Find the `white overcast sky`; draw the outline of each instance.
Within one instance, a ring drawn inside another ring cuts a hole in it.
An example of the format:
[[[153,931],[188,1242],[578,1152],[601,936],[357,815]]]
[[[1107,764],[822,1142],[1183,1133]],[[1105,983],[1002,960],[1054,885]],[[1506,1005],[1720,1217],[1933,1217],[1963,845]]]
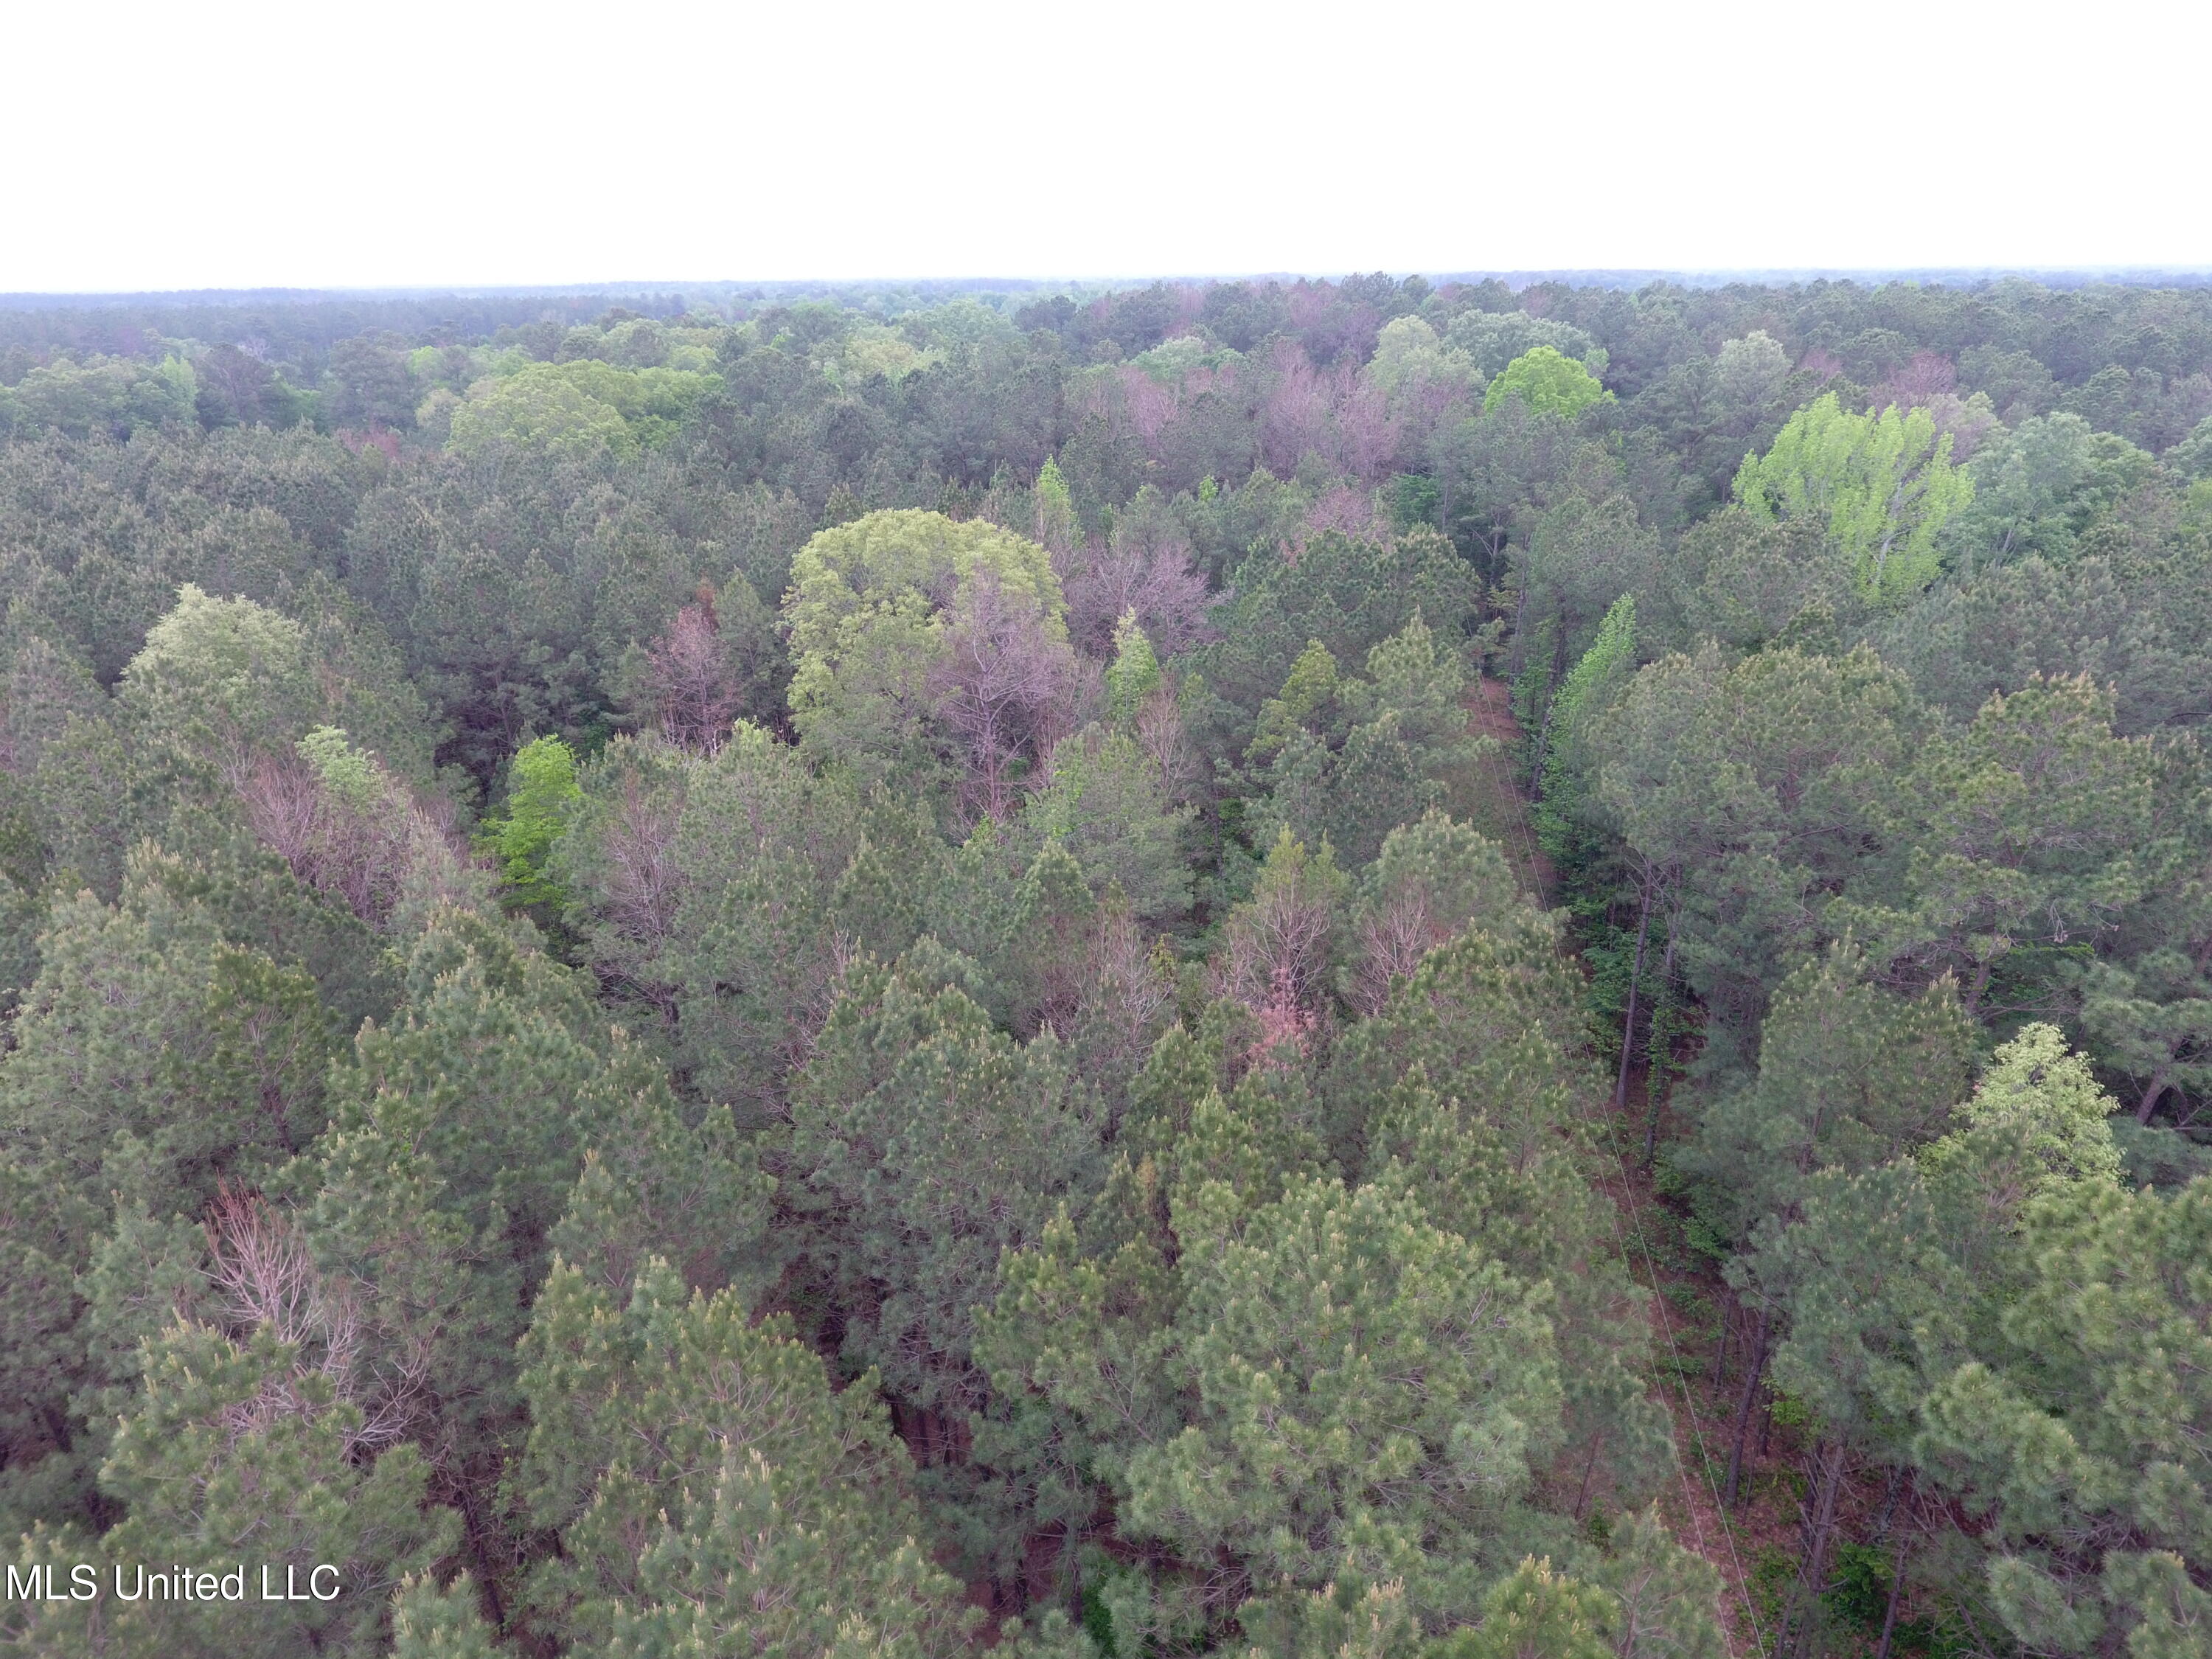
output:
[[[85,291],[259,286],[420,286],[823,277],[1036,276],[1556,268],[1768,269],[2212,264],[2212,7],[2191,3],[1668,4],[1079,3],[523,5],[475,0],[0,0],[7,148],[0,161],[0,290]]]

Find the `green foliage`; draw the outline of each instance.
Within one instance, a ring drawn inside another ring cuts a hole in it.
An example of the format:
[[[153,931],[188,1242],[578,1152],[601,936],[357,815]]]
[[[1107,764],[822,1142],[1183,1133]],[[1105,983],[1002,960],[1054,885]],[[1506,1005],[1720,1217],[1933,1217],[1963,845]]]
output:
[[[1538,345],[1513,359],[1490,380],[1484,399],[1485,412],[1494,411],[1509,398],[1522,399],[1532,413],[1573,419],[1589,406],[1611,397],[1589,368],[1548,345]]]
[[[191,365],[180,356],[168,356],[155,364],[94,354],[79,361],[65,355],[31,368],[16,383],[0,391],[0,431],[54,432],[81,438],[96,435],[125,438],[142,429],[178,426],[193,421],[198,386]]]
[[[1221,639],[1194,648],[1178,659],[1231,710],[1216,729],[1194,721],[1193,737],[1206,752],[1229,761],[1243,752],[1263,702],[1276,696],[1309,641],[1317,641],[1339,665],[1364,662],[1373,647],[1406,628],[1418,611],[1451,650],[1473,623],[1481,586],[1472,568],[1440,534],[1409,530],[1391,541],[1359,540],[1333,531],[1313,536],[1292,561],[1266,543],[1236,570],[1229,602],[1215,614]]]
[[[2111,729],[2112,698],[2083,680],[2035,681],[2011,696],[1993,696],[1965,731],[1924,744],[1900,790],[1882,805],[1877,821],[1907,853],[1886,888],[1869,883],[1866,901],[1849,899],[1832,908],[1836,920],[1861,927],[1871,946],[1893,959],[1960,973],[1969,1012],[1981,1012],[1997,969],[2018,945],[2064,946],[2075,935],[2093,933],[2142,894],[2144,874],[2134,854],[2147,841],[2157,763],[2148,740],[2118,738]]]
[[[951,739],[939,723],[931,677],[946,659],[949,635],[944,616],[989,594],[1031,618],[1046,650],[1066,649],[1065,604],[1045,548],[979,520],[957,523],[937,514],[902,510],[872,514],[817,534],[795,557],[783,612],[794,669],[790,697],[793,721],[811,750],[866,781],[897,777],[908,785],[926,783],[943,769]]]
[[[1035,488],[1036,541],[1049,550],[1065,552],[1073,549],[1078,535],[1074,506],[1066,482],[1055,460],[1048,455],[1038,472]]]
[[[1188,911],[1192,882],[1185,849],[1195,809],[1172,805],[1155,763],[1130,734],[1093,726],[1058,742],[1051,752],[1042,782],[1026,805],[1019,825],[1024,835],[1066,848],[1097,894],[1116,886],[1136,915],[1148,921],[1170,922]]]
[[[2194,1655],[2207,1627],[2203,1113],[2210,1054],[2212,496],[2202,429],[2207,291],[2027,284],[1443,288],[1380,276],[952,299],[874,287],[606,301],[571,295],[0,312],[0,1523],[15,1563],[343,1562],[337,1603],[0,1601],[0,1648],[78,1654],[962,1655],[996,1635],[1015,1659],[1721,1656],[1727,1620],[1799,1658],[1893,1627],[1891,1651]],[[1735,1451],[1747,1584],[1668,1534],[1677,1382],[1716,1462]],[[1639,1130],[1652,1138],[1658,1302],[1630,1273],[1611,1191]],[[1618,1030],[1650,1099],[1622,1122],[1595,1060]],[[73,355],[92,323],[136,356]]]
[[[853,1370],[875,1365],[897,1398],[933,1412],[963,1412],[978,1402],[971,1357],[975,1307],[989,1298],[1000,1255],[1036,1239],[1062,1200],[1080,1200],[1098,1182],[1092,1102],[1048,1036],[1021,1046],[994,1030],[985,1012],[919,950],[896,969],[856,964],[794,1085],[781,1196],[804,1229],[811,1260],[848,1315],[841,1349]],[[936,953],[951,975],[967,965]]]
[[[1553,1571],[1548,1559],[1524,1559],[1519,1567],[1492,1587],[1484,1599],[1480,1624],[1439,1644],[1440,1650],[1455,1659],[1603,1659],[1616,1650],[1609,1635],[1620,1615],[1616,1602],[1605,1590]]]
[[[1611,1629],[1614,1652],[1622,1659],[1713,1659],[1729,1651],[1719,1614],[1722,1576],[1708,1560],[1674,1540],[1654,1508],[1628,1516],[1608,1540],[1603,1559],[1583,1564],[1579,1571],[1588,1583],[1613,1595],[1618,1607]]]
[[[735,1294],[690,1295],[664,1262],[649,1262],[624,1302],[569,1269],[557,1269],[542,1293],[524,1346],[521,1388],[532,1406],[532,1425],[518,1487],[535,1523],[559,1531],[563,1552],[532,1575],[526,1609],[538,1629],[644,1655],[821,1652],[842,1638],[917,1658],[960,1650],[980,1618],[920,1547],[906,1462],[868,1385],[833,1392],[817,1358],[791,1337],[787,1321],[755,1324]]]
[[[485,822],[481,838],[485,849],[500,860],[505,878],[518,904],[561,905],[566,894],[545,878],[549,859],[582,793],[576,779],[576,755],[558,738],[541,737],[519,749],[511,762],[505,814]]]
[[[878,797],[864,802],[844,778],[817,773],[797,749],[743,721],[710,762],[678,763],[661,750],[611,751],[606,770],[586,773],[597,793],[562,857],[565,868],[594,871],[588,899],[602,941],[639,993],[677,1015],[680,1053],[698,1087],[756,1126],[783,1114],[785,1079],[807,1053],[854,951],[894,958],[913,941],[938,880],[936,841],[914,811]],[[988,933],[990,917],[969,918]]]
[[[1859,873],[1888,810],[1894,779],[1918,749],[1928,721],[1902,678],[1864,649],[1839,659],[1782,647],[1735,661],[1710,644],[1692,656],[1674,656],[1644,667],[1592,735],[1596,799],[1632,851],[1672,891],[1680,970],[1705,1005],[1707,1041],[1747,1051],[1771,990],[1821,942],[1812,924],[1827,896]]]
[[[588,359],[557,363],[532,363],[474,382],[452,415],[449,445],[458,453],[472,456],[496,445],[508,445],[573,459],[609,455],[620,459],[668,441],[711,383],[706,375],[665,368],[623,368]]]
[[[1117,724],[1129,723],[1162,684],[1162,672],[1152,645],[1132,611],[1126,612],[1116,623],[1114,638],[1114,659],[1105,672],[1108,719]]]
[[[1279,696],[1263,703],[1249,758],[1267,761],[1268,799],[1256,805],[1250,820],[1255,839],[1264,841],[1271,830],[1286,829],[1304,841],[1329,842],[1354,866],[1371,860],[1391,830],[1435,807],[1443,798],[1437,774],[1468,753],[1462,705],[1463,670],[1416,612],[1400,633],[1376,644],[1368,653],[1364,680],[1340,676],[1326,647],[1312,641],[1293,665]]]
[[[1943,1134],[1966,1083],[1973,1032],[1948,980],[1911,999],[1866,981],[1865,957],[1848,938],[1796,971],[1778,988],[1761,1030],[1757,1083],[1714,1100],[1675,1163],[1705,1182],[1708,1214],[1735,1238],[1744,1239],[1762,1217],[1791,1212],[1812,1176],[1823,1170],[1865,1170],[1910,1152]]]
[[[1480,374],[1494,377],[1515,360],[1540,346],[1552,348],[1565,356],[1589,363],[1601,349],[1588,331],[1574,325],[1519,310],[1498,313],[1471,308],[1453,318],[1444,333],[1451,347],[1468,354]],[[1594,367],[1602,367],[1603,357],[1598,357]]]
[[[293,620],[249,600],[216,599],[188,583],[179,591],[177,605],[147,633],[146,645],[125,670],[120,700],[156,728],[202,744],[240,748],[285,743],[304,730],[319,705],[306,632]]]
[[[1406,1577],[1411,1602],[1435,1617],[1472,1609],[1485,1539],[1526,1490],[1530,1465],[1556,1431],[1559,1387],[1540,1297],[1425,1220],[1411,1200],[1311,1181],[1290,1187],[1279,1202],[1241,1218],[1218,1183],[1201,1185],[1178,1210],[1176,1225],[1200,1263],[1187,1284],[1182,1358],[1201,1402],[1192,1427],[1132,1460],[1130,1521],[1138,1529],[1198,1552],[1221,1540],[1266,1580],[1319,1589],[1350,1559],[1370,1579]]]
[[[2057,1178],[2024,1211],[2021,1261],[2026,1272],[2018,1302],[2006,1310],[1994,1362],[1971,1361],[1944,1379],[1928,1401],[1919,1455],[1991,1526],[1985,1540],[1989,1593],[2005,1624],[2021,1643],[2079,1650],[2131,1626],[2130,1652],[2183,1653],[2200,1637],[2209,1607],[2182,1563],[2199,1552],[2209,1506],[2200,1430],[2212,1407],[2202,1389],[2206,1311],[2203,1288],[2186,1264],[2201,1258],[2212,1187],[2200,1181],[2179,1194],[2124,1194],[2077,1154],[2058,1159],[2082,1171],[2080,1178]]]
[[[1546,722],[1547,752],[1541,757],[1543,784],[1535,823],[1540,842],[1554,858],[1563,855],[1582,808],[1589,761],[1585,730],[1622,690],[1636,663],[1636,612],[1633,595],[1623,595],[1607,612],[1597,637],[1559,687],[1552,702]]]
[[[1928,410],[1889,405],[1873,416],[1850,413],[1829,392],[1790,418],[1765,456],[1747,455],[1734,483],[1736,500],[1760,517],[1808,519],[1820,523],[1852,563],[1859,592],[1870,603],[1897,604],[1922,591],[1936,573],[1938,538],[1948,520],[1973,501],[1974,480],[1952,464],[1953,434],[1938,432]]]
[[[2051,1187],[2086,1181],[2116,1184],[2121,1170],[2121,1158],[2106,1121],[2117,1105],[2095,1081],[2086,1056],[2069,1051],[2063,1033],[2050,1024],[2036,1023],[1996,1051],[1971,1097],[1958,1106],[1959,1127],[1923,1152],[1920,1162],[1936,1182],[1970,1184],[1982,1201],[2000,1214],[2015,1217],[2030,1200]]]

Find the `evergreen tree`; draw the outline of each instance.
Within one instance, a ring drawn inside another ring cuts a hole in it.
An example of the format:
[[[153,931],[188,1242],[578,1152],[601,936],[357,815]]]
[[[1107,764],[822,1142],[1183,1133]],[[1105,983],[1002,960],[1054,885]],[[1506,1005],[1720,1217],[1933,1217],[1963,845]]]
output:
[[[1036,1238],[1062,1199],[1082,1200],[1098,1182],[1095,1105],[1048,1034],[1023,1046],[994,1029],[986,1012],[956,981],[969,966],[940,951],[918,950],[895,969],[856,963],[793,1091],[788,1147],[781,1153],[782,1200],[803,1226],[809,1267],[838,1312],[843,1357],[853,1370],[877,1366],[894,1398],[921,1415],[925,1461],[938,1462],[964,1414],[980,1402],[981,1380],[972,1362],[974,1308],[990,1299],[1000,1254]]]
[[[523,1349],[522,1385],[533,1419],[517,1484],[533,1524],[557,1532],[562,1548],[532,1572],[525,1604],[532,1626],[563,1639],[667,1659],[684,1655],[804,1654],[848,1648],[927,1657],[962,1650],[980,1620],[921,1546],[907,1464],[868,1378],[839,1393],[781,1318],[755,1324],[734,1292],[690,1294],[664,1262],[650,1261],[623,1303],[569,1268],[557,1267],[540,1296]]]
[[[1130,1464],[1130,1523],[1196,1556],[1225,1545],[1257,1583],[1322,1588],[1347,1565],[1373,1581],[1404,1577],[1410,1603],[1427,1620],[1464,1616],[1479,1601],[1480,1579],[1557,1429],[1560,1389],[1542,1295],[1425,1221],[1417,1204],[1371,1187],[1348,1194],[1333,1182],[1294,1182],[1278,1201],[1247,1215],[1222,1182],[1202,1183],[1176,1206],[1176,1231],[1198,1263],[1186,1282],[1178,1353],[1200,1401],[1191,1427],[1138,1453]]]

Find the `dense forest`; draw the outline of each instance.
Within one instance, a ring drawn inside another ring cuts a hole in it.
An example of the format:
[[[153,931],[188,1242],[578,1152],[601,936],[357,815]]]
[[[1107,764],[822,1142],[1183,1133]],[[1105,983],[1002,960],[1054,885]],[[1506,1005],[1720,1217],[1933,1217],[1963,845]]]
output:
[[[2212,1653],[2212,287],[1508,285],[1376,276],[1089,289],[24,307],[0,313],[0,1652],[28,1656],[938,1659],[996,1646],[1018,1659],[1876,1659]],[[341,1590],[264,1603],[258,1572]]]

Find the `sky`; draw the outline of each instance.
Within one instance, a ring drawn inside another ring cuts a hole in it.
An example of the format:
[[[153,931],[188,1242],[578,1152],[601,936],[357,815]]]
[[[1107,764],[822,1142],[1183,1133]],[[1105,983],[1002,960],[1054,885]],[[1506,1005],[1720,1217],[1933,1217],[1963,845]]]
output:
[[[2017,4],[1550,4],[1028,3],[599,6],[410,0],[343,7],[250,0],[3,0],[9,159],[0,162],[0,292],[984,276],[1074,278],[1387,270],[2212,266],[2203,65],[2212,59],[2212,7],[2115,1],[2062,10]]]

